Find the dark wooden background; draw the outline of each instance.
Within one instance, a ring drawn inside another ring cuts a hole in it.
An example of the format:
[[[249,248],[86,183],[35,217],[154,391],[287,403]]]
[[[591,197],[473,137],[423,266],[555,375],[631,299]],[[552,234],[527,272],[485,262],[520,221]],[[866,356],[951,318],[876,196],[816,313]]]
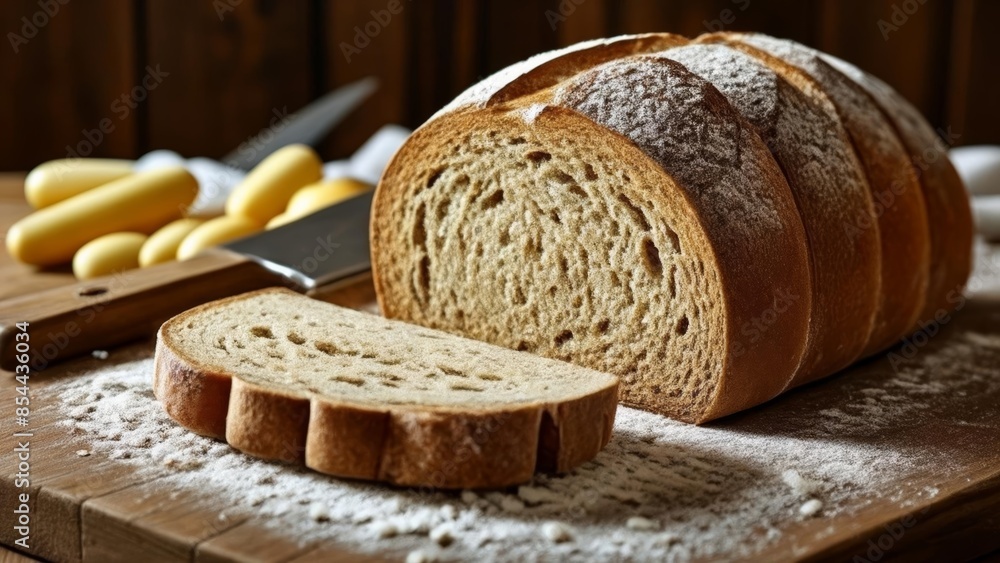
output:
[[[695,35],[710,27],[760,31],[799,40],[847,59],[882,77],[918,106],[935,125],[959,134],[958,144],[1000,142],[1000,30],[1000,2],[993,0],[662,0],[440,0],[400,0],[402,8],[359,53],[346,60],[341,43],[354,41],[355,27],[365,27],[391,0],[4,0],[0,5],[0,29],[7,39],[0,49],[0,170],[24,170],[46,159],[63,157],[106,117],[115,128],[95,145],[92,156],[135,157],[153,148],[169,148],[187,155],[220,156],[269,124],[275,112],[293,111],[333,87],[369,74],[381,78],[380,93],[341,126],[323,149],[327,159],[349,154],[380,125],[392,122],[414,127],[465,87],[493,71],[535,53],[593,37],[660,30]],[[126,118],[113,102],[140,83],[149,64],[169,74]],[[899,26],[884,38],[878,20],[894,21]],[[22,18],[44,23],[32,34]]]

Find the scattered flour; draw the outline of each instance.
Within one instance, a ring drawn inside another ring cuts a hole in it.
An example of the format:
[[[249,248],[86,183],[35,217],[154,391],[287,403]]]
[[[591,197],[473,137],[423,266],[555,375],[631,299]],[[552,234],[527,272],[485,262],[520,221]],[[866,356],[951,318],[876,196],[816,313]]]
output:
[[[901,359],[890,368],[890,357],[861,365],[852,375],[823,383],[824,393],[811,386],[780,399],[816,416],[788,418],[777,422],[766,407],[701,428],[621,406],[611,443],[597,458],[565,476],[538,475],[532,483],[502,491],[424,492],[332,478],[300,467],[258,460],[238,453],[224,443],[198,436],[171,422],[152,395],[149,347],[135,346],[116,351],[113,361],[84,360],[71,367],[79,373],[39,390],[38,402],[60,409],[71,432],[82,439],[91,457],[114,459],[152,477],[166,473],[154,482],[174,491],[211,499],[229,523],[245,515],[305,544],[330,540],[364,553],[390,551],[411,560],[641,560],[736,559],[752,557],[808,521],[849,516],[871,502],[888,500],[906,508],[938,495],[936,487],[907,485],[930,467],[947,472],[950,453],[910,440],[890,438],[919,424],[984,426],[993,412],[967,412],[954,406],[985,393],[1000,397],[1000,380],[994,367],[1000,357],[1000,337],[956,328],[944,339],[933,339],[908,357],[898,348]],[[836,533],[835,527],[812,527],[816,539]]]
[[[823,506],[822,502],[816,499],[811,499],[803,504],[799,509],[800,514],[806,517],[811,517],[819,513]]]

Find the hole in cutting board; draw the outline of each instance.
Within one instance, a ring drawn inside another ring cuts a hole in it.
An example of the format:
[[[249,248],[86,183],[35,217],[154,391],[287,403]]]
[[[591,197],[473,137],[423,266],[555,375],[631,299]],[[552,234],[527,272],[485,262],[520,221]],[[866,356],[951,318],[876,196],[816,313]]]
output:
[[[77,290],[77,295],[81,297],[88,297],[102,295],[108,292],[107,288],[99,286],[84,288]]]

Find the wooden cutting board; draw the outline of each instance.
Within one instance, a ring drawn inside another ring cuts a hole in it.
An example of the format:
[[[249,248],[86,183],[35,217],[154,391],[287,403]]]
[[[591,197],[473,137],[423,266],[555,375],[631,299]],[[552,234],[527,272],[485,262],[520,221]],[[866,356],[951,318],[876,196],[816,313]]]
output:
[[[343,545],[304,544],[264,527],[252,515],[239,512],[218,499],[181,494],[162,486],[153,473],[139,473],[114,460],[74,454],[87,446],[85,436],[74,436],[60,421],[58,409],[52,404],[36,406],[31,417],[32,438],[30,504],[32,533],[30,555],[58,561],[259,561],[402,560],[406,552],[390,552],[378,557],[354,555]],[[952,458],[949,466],[928,466],[919,479],[908,477],[899,487],[917,493],[933,486],[939,493],[907,507],[884,499],[866,502],[856,515],[796,525],[758,556],[762,560],[867,560],[871,542],[878,542],[894,523],[907,522],[907,529],[878,560],[957,560],[981,556],[1000,548],[1000,391],[955,398],[944,395],[928,399],[933,403],[913,425],[899,428],[889,435],[864,437],[875,447],[903,442]],[[842,384],[850,374],[790,394],[766,406],[725,420],[720,425],[759,433],[778,432],[790,425],[803,424],[820,409],[843,400],[852,387]],[[927,347],[933,349],[962,329],[1000,335],[1000,293],[981,290]],[[19,432],[10,413],[2,419],[3,478],[0,489],[4,509],[0,514],[0,543],[14,546],[12,502],[23,489],[15,489],[14,432]],[[40,273],[13,263],[5,252],[0,257],[0,299],[72,282],[68,272]],[[21,198],[21,175],[0,176],[0,231],[30,210]],[[373,297],[367,282],[344,291],[339,300],[356,307],[370,305]],[[33,392],[56,389],[68,379],[59,368],[30,380]],[[1000,379],[1000,355],[978,355],[976,371]],[[12,411],[16,392],[10,373],[0,380],[0,405]],[[874,377],[881,368],[879,361],[856,368],[860,377]],[[957,424],[969,413],[975,413],[975,424]]]

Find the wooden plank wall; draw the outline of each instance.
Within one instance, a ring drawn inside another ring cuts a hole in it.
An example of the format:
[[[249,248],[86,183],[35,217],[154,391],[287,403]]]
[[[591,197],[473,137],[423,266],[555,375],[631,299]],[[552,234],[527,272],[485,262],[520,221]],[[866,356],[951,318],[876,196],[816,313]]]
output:
[[[470,83],[510,63],[540,51],[586,39],[623,33],[666,31],[695,35],[708,29],[754,30],[795,39],[843,57],[884,78],[923,111],[935,125],[959,134],[959,144],[1000,143],[1000,76],[996,71],[1000,35],[991,28],[1000,18],[1000,2],[989,0],[623,0],[398,0],[401,11],[384,24],[372,25],[372,10],[385,16],[392,0],[216,0],[190,3],[171,0],[4,0],[0,5],[0,28],[8,40],[0,48],[0,170],[24,170],[43,160],[66,156],[70,147],[94,156],[134,157],[154,148],[170,148],[188,155],[221,156],[287,111],[291,112],[331,88],[372,73],[381,79],[381,90],[361,111],[350,117],[322,149],[327,159],[347,155],[382,124],[392,122],[416,126]],[[366,25],[379,32],[348,58],[343,50]],[[156,87],[127,99],[151,69],[162,71]],[[99,135],[94,131],[107,119],[114,130]],[[894,26],[879,28],[880,19]]]

